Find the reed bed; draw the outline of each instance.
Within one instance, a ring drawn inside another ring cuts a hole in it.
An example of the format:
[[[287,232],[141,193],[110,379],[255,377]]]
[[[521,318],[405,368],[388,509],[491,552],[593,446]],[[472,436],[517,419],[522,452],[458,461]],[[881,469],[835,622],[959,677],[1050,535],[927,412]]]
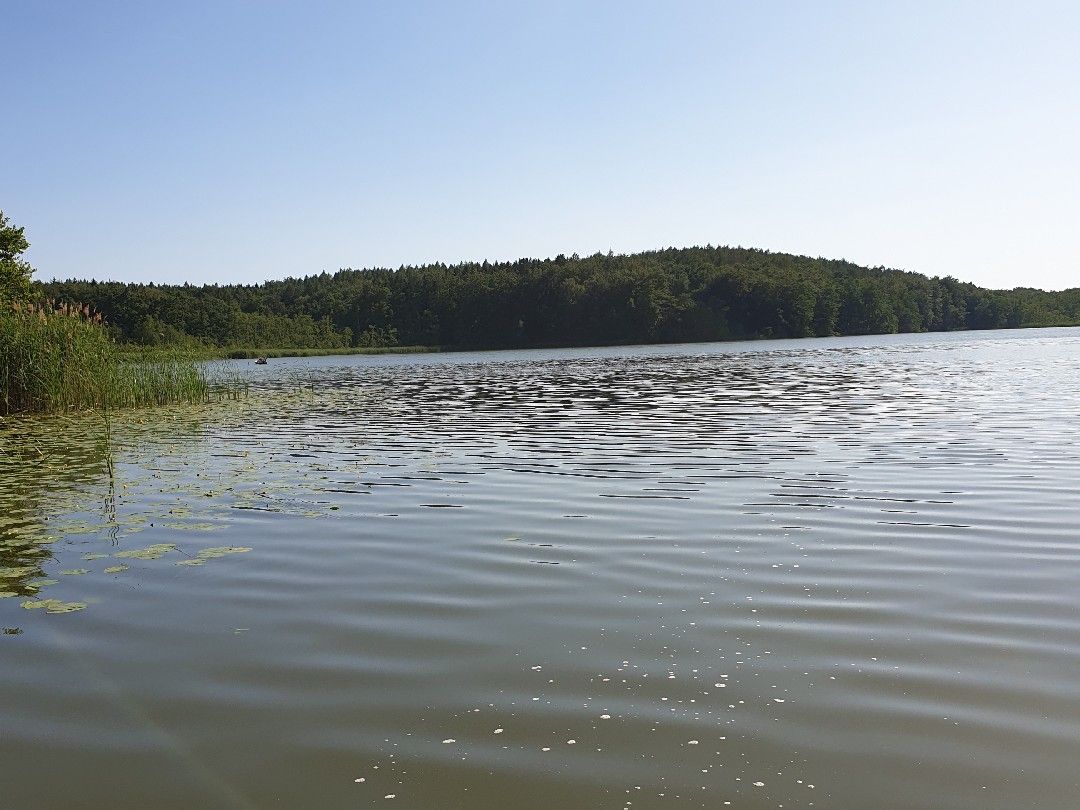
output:
[[[123,355],[109,336],[99,315],[85,307],[17,304],[7,313],[0,313],[0,415],[94,409],[125,408],[204,401],[216,394],[235,395],[239,393],[236,384],[211,385],[196,358],[175,353]]]

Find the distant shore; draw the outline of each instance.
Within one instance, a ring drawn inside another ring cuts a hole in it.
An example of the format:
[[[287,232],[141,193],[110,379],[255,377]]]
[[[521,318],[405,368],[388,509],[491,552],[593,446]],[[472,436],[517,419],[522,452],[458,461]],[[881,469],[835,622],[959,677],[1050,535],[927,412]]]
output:
[[[790,337],[768,336],[736,337],[695,341],[667,341],[615,343],[559,344],[496,347],[474,346],[415,346],[259,349],[233,348],[201,348],[196,352],[207,359],[244,359],[331,356],[436,353],[535,351],[567,349],[609,349],[614,347],[702,345],[716,343],[761,343],[827,339],[831,338],[898,337],[904,335],[937,335],[988,332],[1023,332],[1041,329],[1077,329],[1080,325],[1073,323],[1062,323],[1034,326],[1006,327],[995,329],[971,329],[933,330],[916,332]],[[131,346],[133,352],[142,352],[147,347]]]
[[[442,349],[436,346],[393,346],[391,347],[346,347],[324,348],[228,349],[207,349],[206,353],[208,357],[228,359],[243,359],[323,356],[348,355],[408,354],[438,352]]]

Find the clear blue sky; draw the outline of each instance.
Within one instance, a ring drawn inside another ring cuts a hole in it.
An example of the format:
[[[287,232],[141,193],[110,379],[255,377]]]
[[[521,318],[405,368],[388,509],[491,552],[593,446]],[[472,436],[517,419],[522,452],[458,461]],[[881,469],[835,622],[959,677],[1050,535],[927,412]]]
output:
[[[1073,2],[560,2],[54,2],[6,2],[0,14],[3,109],[0,208],[26,227],[39,275],[167,282],[252,281],[352,267],[644,249],[709,243],[753,246],[959,277],[989,286],[1080,287],[1080,4]]]

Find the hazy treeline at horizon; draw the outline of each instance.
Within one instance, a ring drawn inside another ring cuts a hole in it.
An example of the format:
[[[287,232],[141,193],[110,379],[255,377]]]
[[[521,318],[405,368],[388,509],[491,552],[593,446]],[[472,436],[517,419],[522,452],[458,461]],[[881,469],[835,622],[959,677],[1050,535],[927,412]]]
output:
[[[696,247],[625,255],[601,254],[492,263],[433,264],[389,269],[346,270],[252,285],[165,285],[72,280],[34,283],[39,294],[58,301],[87,304],[103,314],[118,340],[137,344],[197,344],[216,347],[342,348],[353,346],[420,345],[454,348],[497,348],[690,341],[1080,325],[1080,287],[1053,293],[1028,288],[990,290],[949,277],[931,278],[920,274],[746,248]]]

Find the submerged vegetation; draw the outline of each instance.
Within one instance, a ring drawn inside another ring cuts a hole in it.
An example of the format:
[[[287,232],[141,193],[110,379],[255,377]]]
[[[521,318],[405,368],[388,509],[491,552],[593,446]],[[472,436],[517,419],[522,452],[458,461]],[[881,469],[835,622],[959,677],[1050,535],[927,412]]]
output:
[[[101,315],[86,304],[34,302],[29,280],[32,269],[18,257],[28,246],[22,228],[13,228],[0,211],[0,414],[65,411],[97,408],[104,409],[203,401],[216,389],[234,395],[240,388],[226,383],[212,387],[196,357],[173,350],[166,352],[121,352]]]
[[[439,346],[446,348],[506,348],[989,329],[1080,324],[1080,288],[1055,293],[1031,289],[989,290],[951,278],[932,278],[915,273],[752,249],[708,246],[624,255],[601,254],[493,263],[432,264],[394,269],[348,270],[254,285],[169,286],[74,280],[39,285],[40,293],[59,300],[87,302],[104,314],[118,341],[136,344],[213,347],[224,353],[276,348],[291,353],[303,348],[337,352],[349,348]]]

